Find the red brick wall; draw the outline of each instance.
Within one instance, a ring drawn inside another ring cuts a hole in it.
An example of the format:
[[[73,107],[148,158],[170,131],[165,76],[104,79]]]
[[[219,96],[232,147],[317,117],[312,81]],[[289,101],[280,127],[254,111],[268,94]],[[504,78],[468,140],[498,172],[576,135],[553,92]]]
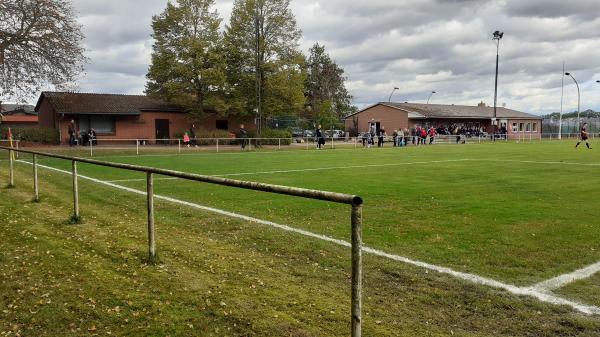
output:
[[[55,119],[56,118],[54,110],[46,98],[41,103],[39,108],[38,115],[38,122],[40,127],[45,128],[56,128]]]
[[[358,118],[358,132],[368,132],[369,122],[373,121],[380,122],[381,127],[385,128],[386,132],[390,134],[395,130],[402,128],[403,129],[408,127],[408,113],[404,111],[382,105],[377,105],[352,116],[345,120],[345,127],[347,131],[353,128],[353,117]]]

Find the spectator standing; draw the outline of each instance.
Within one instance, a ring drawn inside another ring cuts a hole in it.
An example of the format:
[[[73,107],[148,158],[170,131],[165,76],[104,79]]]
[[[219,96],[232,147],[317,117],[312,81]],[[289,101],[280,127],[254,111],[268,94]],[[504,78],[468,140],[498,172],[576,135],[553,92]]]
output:
[[[386,137],[385,130],[382,126],[379,131],[378,138],[378,147],[383,147],[384,141],[385,135]]]
[[[424,145],[426,144],[427,136],[427,130],[424,126],[420,131],[420,135],[421,139],[420,140],[422,145]]]
[[[398,130],[397,137],[397,146],[400,147],[404,146],[404,139],[405,135],[402,129],[401,128]]]
[[[90,141],[92,145],[97,145],[97,135],[95,130],[93,129],[95,128],[91,128],[88,134],[89,136],[89,141]]]
[[[183,138],[183,142],[186,147],[190,147],[190,138],[187,132],[185,132]]]
[[[190,143],[192,146],[197,147],[196,133],[196,129],[195,124],[192,124],[189,131]]]
[[[69,124],[68,126],[69,144],[71,147],[75,145],[76,143],[76,128],[75,121],[72,119]]]
[[[431,145],[434,141],[436,134],[436,132],[434,128],[432,126],[429,130],[429,144]]]
[[[398,130],[394,130],[393,135],[393,147],[399,146],[397,144],[398,133]]]
[[[316,135],[317,145],[317,149],[322,149],[322,145],[326,144],[325,143],[325,139],[323,133],[321,129],[321,125],[318,125],[315,133]]]
[[[240,124],[239,136],[241,139],[241,149],[244,150],[246,149],[248,138],[248,133],[246,129],[245,128],[244,124]]]

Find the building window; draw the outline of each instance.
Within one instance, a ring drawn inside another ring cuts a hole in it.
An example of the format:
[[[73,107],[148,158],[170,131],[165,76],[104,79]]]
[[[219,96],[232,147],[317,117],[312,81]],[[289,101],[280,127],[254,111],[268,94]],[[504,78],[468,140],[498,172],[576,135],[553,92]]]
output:
[[[524,123],[519,123],[519,132],[523,132],[524,130]]]
[[[532,130],[533,132],[537,132],[537,123],[533,123],[532,126]]]
[[[531,130],[531,123],[527,123],[526,126],[526,132],[530,132]]]
[[[83,115],[79,117],[79,127],[80,131],[87,132],[92,128],[99,134],[115,134],[116,127],[115,126],[115,117],[111,116],[97,116]]]
[[[228,130],[228,120],[216,120],[216,129],[221,130]]]
[[[512,132],[518,132],[518,127],[517,123],[512,123]]]

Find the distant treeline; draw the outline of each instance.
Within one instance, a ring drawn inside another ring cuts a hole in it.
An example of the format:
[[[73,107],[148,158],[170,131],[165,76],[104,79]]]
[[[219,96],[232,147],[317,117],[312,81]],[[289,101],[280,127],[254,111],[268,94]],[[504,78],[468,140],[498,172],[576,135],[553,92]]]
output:
[[[600,118],[600,112],[596,112],[590,109],[585,111],[580,112],[580,118]],[[553,112],[553,113],[541,116],[545,119],[559,119],[561,113],[557,112]],[[573,112],[563,113],[562,116],[563,119],[572,118],[576,118],[577,116],[577,111]]]

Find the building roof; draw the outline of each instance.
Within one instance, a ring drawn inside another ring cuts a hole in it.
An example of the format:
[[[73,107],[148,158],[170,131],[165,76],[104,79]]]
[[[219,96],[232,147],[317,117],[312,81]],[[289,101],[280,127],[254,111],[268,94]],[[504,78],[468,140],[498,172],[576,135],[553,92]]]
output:
[[[178,112],[184,112],[182,108],[176,105],[142,95],[103,94],[91,93],[53,92],[42,92],[34,110],[39,111],[40,105],[45,97],[57,113],[68,114],[88,114],[111,115],[139,115],[143,111]]]
[[[481,105],[479,106],[452,105],[432,104],[408,103],[395,103],[381,102],[348,116],[349,117],[371,108],[377,105],[382,105],[408,112],[409,118],[414,119],[438,118],[473,119],[492,119],[494,108]],[[542,117],[502,107],[497,107],[497,113],[496,115],[498,119],[508,118],[515,119],[542,119]]]
[[[0,112],[5,115],[20,114],[32,115],[36,115],[37,113],[33,110],[35,110],[33,105],[21,104],[0,104]]]

